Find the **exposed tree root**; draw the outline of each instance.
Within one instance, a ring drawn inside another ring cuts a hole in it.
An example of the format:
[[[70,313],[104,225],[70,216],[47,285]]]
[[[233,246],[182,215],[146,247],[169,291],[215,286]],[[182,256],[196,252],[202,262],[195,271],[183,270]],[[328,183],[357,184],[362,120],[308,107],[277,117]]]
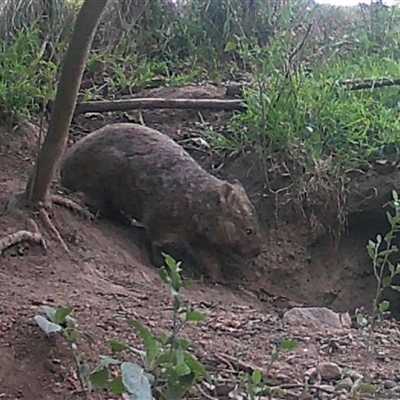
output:
[[[95,217],[92,213],[82,206],[72,200],[59,195],[52,195],[51,197],[51,201],[56,204],[63,206],[89,219],[89,220],[93,220]]]
[[[53,203],[67,208],[91,220],[95,218],[93,214],[83,207],[72,200],[59,195],[51,195],[49,204],[44,205],[41,202],[38,206],[38,215],[41,222],[50,234],[61,246],[69,255],[69,249],[58,230],[50,218],[49,212]],[[45,240],[36,223],[31,217],[27,219],[28,230],[20,230],[14,233],[8,235],[0,239],[0,255],[8,248],[19,243],[26,241],[30,241],[34,243],[41,244],[46,250],[47,246]],[[12,212],[18,210],[18,200],[21,200],[22,196],[21,195],[11,198],[7,207],[7,211]]]
[[[41,220],[43,224],[57,242],[61,243],[60,244],[67,253],[69,253],[69,250],[66,244],[58,230],[55,226],[51,220],[49,215],[46,209],[42,206],[39,210],[39,215]]]
[[[21,230],[14,233],[6,236],[0,239],[0,255],[8,248],[14,245],[25,241],[29,241],[34,243],[41,244],[46,250],[47,246],[46,243],[37,225],[30,217],[27,221],[28,229],[31,229],[33,231],[27,230]]]

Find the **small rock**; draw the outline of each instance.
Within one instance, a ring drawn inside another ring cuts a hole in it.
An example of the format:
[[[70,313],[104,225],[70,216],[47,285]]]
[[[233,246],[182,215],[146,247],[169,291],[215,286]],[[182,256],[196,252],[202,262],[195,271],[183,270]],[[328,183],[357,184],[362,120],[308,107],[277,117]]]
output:
[[[330,381],[340,379],[342,375],[342,370],[336,363],[330,362],[323,362],[317,365],[317,370],[323,380]]]
[[[321,308],[317,307],[301,308],[296,307],[291,309],[284,314],[282,318],[283,322],[295,325],[304,325],[309,326],[314,328],[323,326],[327,326],[337,328],[343,328],[342,321],[340,315],[327,308],[323,307]]]
[[[351,378],[349,377],[345,377],[347,378],[342,379],[337,382],[336,387],[335,385],[336,390],[344,389],[348,389],[349,391],[352,387],[353,385],[353,382]]]
[[[395,382],[391,380],[385,380],[384,383],[384,387],[387,389],[391,389],[395,387],[396,386],[396,382]]]
[[[335,392],[335,388],[333,386],[329,385],[319,385],[317,391],[318,389],[318,398],[324,400],[330,399],[332,397],[331,395]]]

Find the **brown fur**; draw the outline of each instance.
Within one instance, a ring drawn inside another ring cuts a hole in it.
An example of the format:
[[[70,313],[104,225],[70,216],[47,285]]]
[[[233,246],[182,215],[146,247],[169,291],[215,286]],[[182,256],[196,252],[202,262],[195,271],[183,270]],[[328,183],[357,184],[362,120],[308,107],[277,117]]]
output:
[[[230,183],[219,179],[205,171],[183,148],[167,136],[151,128],[129,123],[110,124],[91,133],[68,149],[62,160],[60,173],[62,185],[70,190],[83,193],[87,204],[107,214],[121,211],[141,222],[146,230],[152,245],[160,249],[173,244],[182,245],[190,249],[197,263],[202,264],[208,271],[210,276],[216,280],[220,279],[220,266],[216,256],[219,250],[226,251],[239,258],[246,259],[253,258],[261,253],[262,241],[257,214],[242,185],[237,181]]]

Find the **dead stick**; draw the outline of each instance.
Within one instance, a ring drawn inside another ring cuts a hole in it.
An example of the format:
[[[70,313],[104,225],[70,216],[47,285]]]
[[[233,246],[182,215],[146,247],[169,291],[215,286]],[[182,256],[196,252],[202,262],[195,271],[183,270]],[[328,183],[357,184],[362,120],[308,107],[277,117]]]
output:
[[[138,98],[134,99],[123,99],[108,101],[98,101],[82,102],[77,105],[75,111],[75,116],[81,114],[89,112],[123,111],[135,109],[192,109],[203,110],[207,109],[212,110],[235,110],[242,111],[246,108],[242,100],[231,100],[209,99],[174,99],[152,98]]]
[[[152,98],[138,98],[134,99],[125,99],[97,101],[82,102],[77,105],[75,109],[75,116],[89,112],[101,112],[124,111],[136,109],[184,109],[207,110],[244,111],[246,107],[243,99],[232,100],[210,99],[174,99]],[[338,81],[338,85],[345,86],[350,90],[359,90],[389,86],[400,85],[400,78],[377,78],[379,79],[351,80]],[[235,88],[240,94],[240,89]]]

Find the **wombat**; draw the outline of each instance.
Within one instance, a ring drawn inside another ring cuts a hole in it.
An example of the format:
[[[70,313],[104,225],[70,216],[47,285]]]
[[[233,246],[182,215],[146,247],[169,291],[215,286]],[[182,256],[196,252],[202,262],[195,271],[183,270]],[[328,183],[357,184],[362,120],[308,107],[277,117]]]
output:
[[[156,130],[133,123],[116,123],[102,127],[77,142],[64,153],[60,168],[61,184],[69,190],[82,193],[86,204],[90,207],[109,215],[121,212],[141,222],[153,247],[160,250],[172,245],[183,246],[189,251],[198,264],[206,269],[210,278],[217,282],[222,279],[220,262],[217,255],[221,252],[228,253],[239,261],[254,258],[261,253],[263,241],[260,232],[259,220],[254,207],[240,182],[236,180],[231,183],[221,180],[207,172],[190,156],[186,150],[166,135]]]

